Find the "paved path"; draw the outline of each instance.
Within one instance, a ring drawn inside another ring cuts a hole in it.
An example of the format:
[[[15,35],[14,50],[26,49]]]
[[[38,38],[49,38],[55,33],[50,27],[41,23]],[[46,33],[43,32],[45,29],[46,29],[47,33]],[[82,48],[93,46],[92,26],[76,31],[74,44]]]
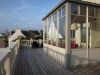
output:
[[[45,54],[42,52],[42,49],[38,49],[24,48],[24,50],[23,48],[18,56],[17,55],[16,61],[14,65],[13,71],[13,75],[100,75],[100,65],[93,65],[82,67],[77,68],[70,70],[66,70],[61,66]]]

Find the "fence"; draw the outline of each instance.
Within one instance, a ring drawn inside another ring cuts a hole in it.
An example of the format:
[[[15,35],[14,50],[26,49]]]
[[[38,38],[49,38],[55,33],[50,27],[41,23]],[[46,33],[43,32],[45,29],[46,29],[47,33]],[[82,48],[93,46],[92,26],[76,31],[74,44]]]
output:
[[[6,48],[0,48],[0,75],[11,75],[11,72],[14,61],[16,57],[16,56],[18,53],[20,46],[19,40],[15,41],[17,42],[13,42],[10,44],[12,45]]]

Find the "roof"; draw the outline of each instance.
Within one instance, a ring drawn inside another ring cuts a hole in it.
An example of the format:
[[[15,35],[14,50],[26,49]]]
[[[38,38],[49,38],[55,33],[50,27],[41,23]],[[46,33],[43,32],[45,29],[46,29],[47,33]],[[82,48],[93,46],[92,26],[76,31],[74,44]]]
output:
[[[0,38],[1,37],[4,35],[0,34]]]
[[[23,38],[27,37],[20,31],[22,30],[17,29],[15,33],[9,38],[12,40],[14,40],[20,37],[25,37]]]
[[[50,11],[42,20],[46,19],[46,18],[56,10],[61,6],[67,2],[80,4],[91,6],[98,7],[100,7],[100,3],[95,3],[91,2],[94,0],[87,0],[89,1],[85,0],[62,0],[59,4]],[[97,1],[98,1],[99,0],[97,0]]]

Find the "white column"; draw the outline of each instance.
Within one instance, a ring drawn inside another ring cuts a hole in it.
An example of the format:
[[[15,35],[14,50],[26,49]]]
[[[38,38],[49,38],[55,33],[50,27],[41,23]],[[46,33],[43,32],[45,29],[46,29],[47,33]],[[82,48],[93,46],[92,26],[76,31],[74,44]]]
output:
[[[88,10],[88,6],[87,5],[86,12],[86,37],[87,49],[87,61],[89,64],[89,47],[88,49],[89,43],[89,25],[88,18],[89,20],[88,16],[89,16]]]
[[[70,3],[66,3],[66,13],[65,26],[65,45],[66,43],[65,47],[66,45],[65,58],[65,68],[70,68],[71,66],[71,4]]]

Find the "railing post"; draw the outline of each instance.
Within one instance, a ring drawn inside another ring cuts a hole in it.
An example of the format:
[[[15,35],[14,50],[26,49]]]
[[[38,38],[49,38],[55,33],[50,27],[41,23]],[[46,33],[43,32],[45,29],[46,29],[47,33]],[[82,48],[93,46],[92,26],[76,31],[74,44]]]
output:
[[[3,65],[4,69],[5,75],[11,75],[11,65],[10,60],[11,62],[10,57],[10,55],[9,55]],[[5,71],[6,71],[6,72],[5,73]]]

